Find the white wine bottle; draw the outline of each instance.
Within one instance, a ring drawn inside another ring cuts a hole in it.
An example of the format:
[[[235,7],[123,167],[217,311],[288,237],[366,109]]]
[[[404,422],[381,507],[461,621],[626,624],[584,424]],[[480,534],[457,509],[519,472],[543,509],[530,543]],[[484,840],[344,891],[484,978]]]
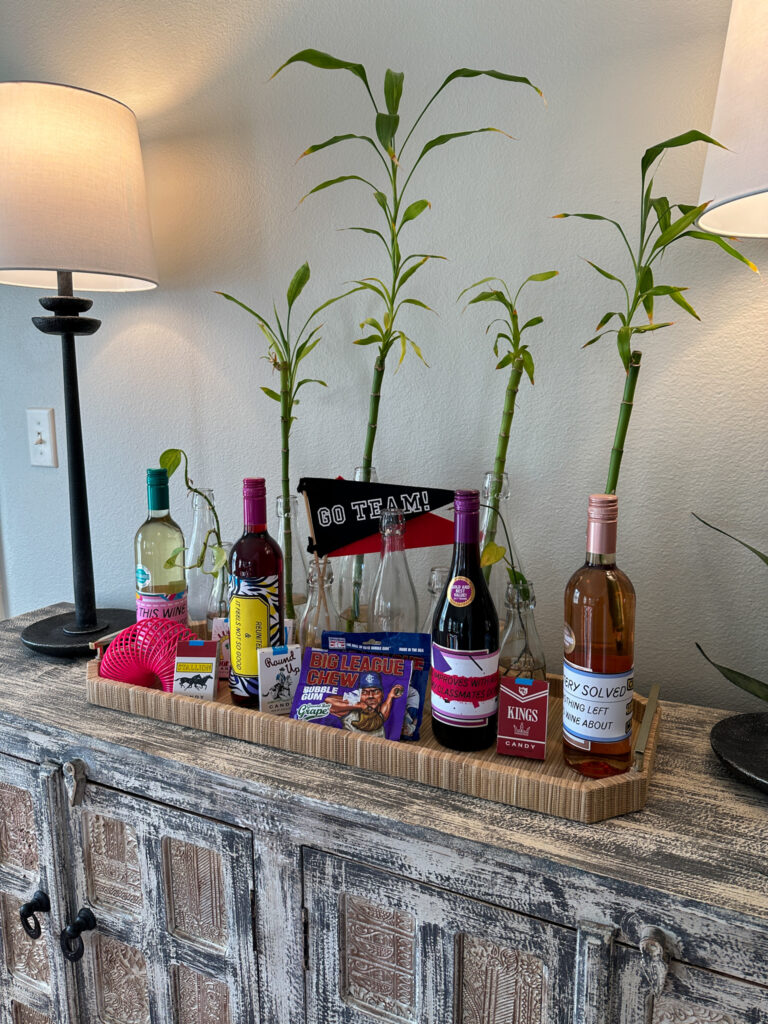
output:
[[[180,528],[170,516],[168,476],[166,469],[150,467],[147,471],[148,517],[136,533],[134,544],[136,585],[137,621],[157,617],[187,624],[187,586],[183,564],[184,537]],[[176,560],[179,564],[166,569],[166,563],[177,549],[181,549]]]

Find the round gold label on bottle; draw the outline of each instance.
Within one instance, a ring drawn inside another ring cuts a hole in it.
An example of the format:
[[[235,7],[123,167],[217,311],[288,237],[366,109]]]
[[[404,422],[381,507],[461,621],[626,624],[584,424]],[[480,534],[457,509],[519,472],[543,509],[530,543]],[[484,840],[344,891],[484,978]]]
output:
[[[449,602],[455,607],[465,607],[473,602],[475,595],[475,586],[471,579],[464,576],[457,576],[452,578],[449,584],[447,594]]]

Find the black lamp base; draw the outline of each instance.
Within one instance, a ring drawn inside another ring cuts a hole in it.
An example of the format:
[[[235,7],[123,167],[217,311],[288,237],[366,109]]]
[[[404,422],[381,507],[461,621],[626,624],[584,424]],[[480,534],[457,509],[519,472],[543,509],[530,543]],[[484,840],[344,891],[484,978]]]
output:
[[[710,737],[711,745],[715,753],[730,771],[744,782],[768,792],[768,713],[753,713],[734,716],[718,722],[711,731]]]
[[[33,623],[22,632],[21,641],[29,648],[39,653],[61,657],[79,657],[93,655],[89,645],[103,635],[121,630],[136,622],[135,612],[124,609],[97,609],[97,627],[84,633],[78,629],[73,613],[58,614]]]

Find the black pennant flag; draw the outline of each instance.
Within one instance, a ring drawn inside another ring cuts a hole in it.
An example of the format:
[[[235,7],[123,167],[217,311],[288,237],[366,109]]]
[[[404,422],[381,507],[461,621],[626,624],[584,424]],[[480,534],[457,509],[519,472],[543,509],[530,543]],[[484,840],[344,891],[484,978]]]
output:
[[[453,524],[451,515],[455,491],[444,489],[307,477],[300,480],[297,490],[305,496],[313,535],[307,549],[320,557],[361,554],[380,551],[379,524],[381,513],[387,510],[400,510],[408,523],[405,534],[406,548],[436,546],[453,543]]]

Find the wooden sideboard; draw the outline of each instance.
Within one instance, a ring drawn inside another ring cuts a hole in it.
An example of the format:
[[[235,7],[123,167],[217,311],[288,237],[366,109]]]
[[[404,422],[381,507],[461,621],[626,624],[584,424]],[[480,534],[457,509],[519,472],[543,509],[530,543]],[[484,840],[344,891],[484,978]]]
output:
[[[594,825],[578,824],[381,776],[90,706],[85,701],[84,664],[33,655],[18,640],[22,626],[65,605],[0,623],[0,1024],[302,1024],[393,1022],[433,1024],[752,1024],[768,1022],[768,798],[728,777],[709,749],[708,732],[724,711],[665,703],[656,771],[645,810]],[[84,955],[74,963],[61,954],[59,935],[84,907],[93,912],[96,928],[83,932]],[[50,896],[50,912],[38,914],[43,934],[34,942],[22,931],[18,908],[39,888]]]

